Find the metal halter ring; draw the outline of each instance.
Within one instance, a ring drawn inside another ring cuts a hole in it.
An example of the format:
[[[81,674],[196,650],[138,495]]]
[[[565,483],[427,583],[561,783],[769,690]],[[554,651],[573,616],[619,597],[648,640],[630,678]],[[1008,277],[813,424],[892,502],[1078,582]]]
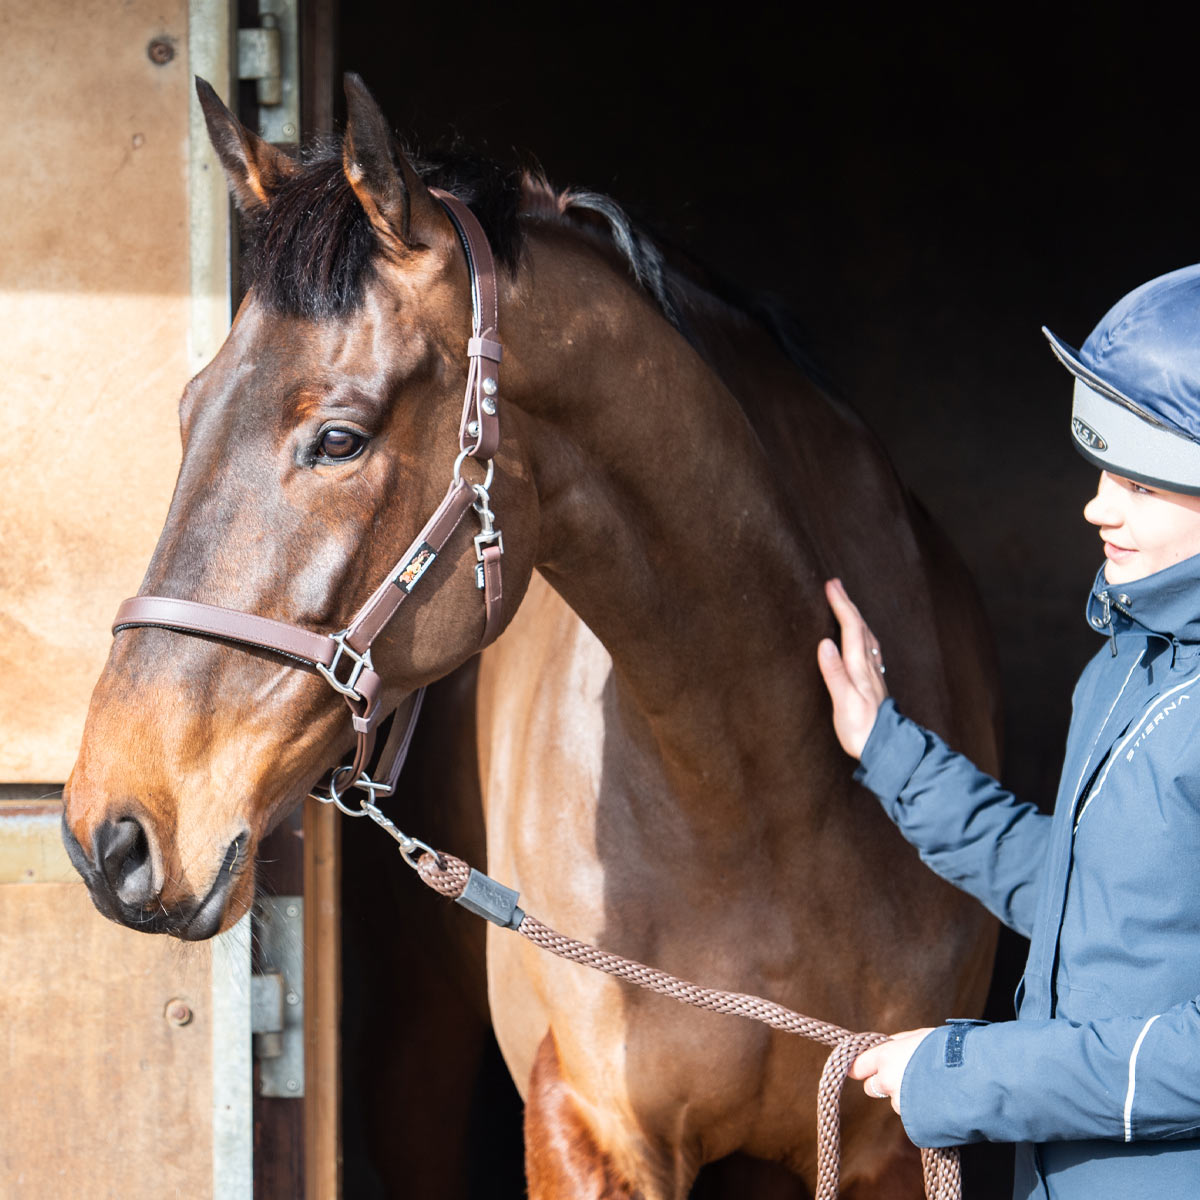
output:
[[[314,790],[309,793],[310,797],[322,803],[332,803],[345,815],[352,817],[362,817],[370,815],[365,806],[367,802],[363,801],[358,808],[349,807],[342,799],[342,794],[338,790],[336,785],[339,777],[342,773],[352,770],[352,764],[342,764],[333,771],[328,782],[328,795],[323,795]]]
[[[454,462],[453,477],[457,482],[461,477],[461,467],[465,460],[470,456],[474,446],[461,451]],[[485,492],[490,488],[494,475],[494,462],[492,458],[487,459],[486,475],[482,485]]]

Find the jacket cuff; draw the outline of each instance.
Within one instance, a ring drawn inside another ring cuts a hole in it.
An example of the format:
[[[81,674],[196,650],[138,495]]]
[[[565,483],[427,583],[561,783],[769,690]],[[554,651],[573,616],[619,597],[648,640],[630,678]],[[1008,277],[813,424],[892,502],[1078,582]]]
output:
[[[925,1148],[959,1145],[966,1141],[980,1140],[977,1136],[955,1137],[946,1133],[953,1123],[946,1120],[946,1097],[949,1092],[947,1071],[963,1066],[964,1042],[973,1027],[986,1025],[982,1020],[952,1020],[948,1025],[935,1029],[920,1042],[906,1066],[900,1089],[900,1115],[906,1134],[915,1145]]]
[[[860,758],[860,764],[853,777],[875,794],[891,813],[898,798],[927,752],[928,744],[924,730],[899,713],[889,696],[883,701]]]

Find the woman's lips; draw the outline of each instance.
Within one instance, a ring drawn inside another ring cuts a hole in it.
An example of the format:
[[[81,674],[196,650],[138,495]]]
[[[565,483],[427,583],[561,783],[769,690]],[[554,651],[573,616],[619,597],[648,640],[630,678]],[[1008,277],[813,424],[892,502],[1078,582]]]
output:
[[[1136,552],[1136,551],[1130,548],[1126,548],[1105,540],[1104,542],[1105,554],[1108,559],[1112,561],[1119,562],[1124,560]]]

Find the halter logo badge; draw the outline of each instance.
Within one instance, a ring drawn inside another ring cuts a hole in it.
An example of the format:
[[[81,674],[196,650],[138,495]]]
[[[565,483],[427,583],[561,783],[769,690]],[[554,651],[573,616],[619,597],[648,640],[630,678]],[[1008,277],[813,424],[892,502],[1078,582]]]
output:
[[[1102,452],[1108,449],[1106,441],[1088,425],[1077,417],[1072,417],[1072,430],[1077,440],[1084,445],[1091,449]]]
[[[422,543],[395,576],[393,581],[398,588],[407,593],[411,593],[416,584],[436,558],[436,551],[427,543]]]

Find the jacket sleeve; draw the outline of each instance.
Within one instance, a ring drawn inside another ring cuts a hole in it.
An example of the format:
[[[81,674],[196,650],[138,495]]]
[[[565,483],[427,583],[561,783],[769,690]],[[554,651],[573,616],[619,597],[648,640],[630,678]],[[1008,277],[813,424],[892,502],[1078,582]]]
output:
[[[1007,925],[1028,938],[1032,927],[1039,880],[1047,846],[1050,818],[1031,804],[1021,803],[964,756],[951,750],[938,736],[903,717],[889,698],[881,707],[854,776],[879,798],[888,815],[933,871],[975,897]]]
[[[1200,1126],[1200,1003],[1199,999],[1175,1006],[1158,1015],[1108,1018],[1081,1024],[1062,1019],[1005,1022],[992,1025],[957,1023],[936,1030],[921,1042],[906,1068],[900,1092],[901,1119],[910,1138],[919,1146],[949,1146],[976,1141],[1035,1142],[1099,1138],[1123,1142],[1196,1136]]]

